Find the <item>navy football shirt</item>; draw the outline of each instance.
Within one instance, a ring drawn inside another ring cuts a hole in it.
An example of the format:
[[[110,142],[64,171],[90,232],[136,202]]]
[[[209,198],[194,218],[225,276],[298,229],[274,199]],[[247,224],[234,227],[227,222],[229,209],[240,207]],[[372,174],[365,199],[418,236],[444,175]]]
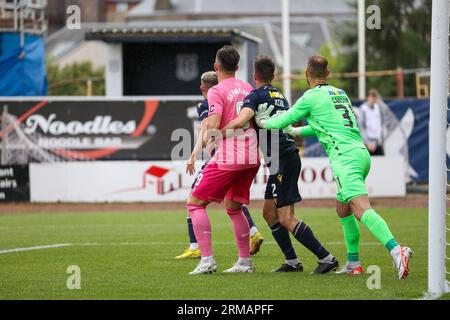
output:
[[[250,108],[256,113],[260,104],[267,103],[268,106],[273,105],[274,109],[271,114],[271,116],[279,112],[285,111],[289,109],[289,103],[281,93],[281,92],[270,84],[267,84],[254,90],[244,99],[243,108]],[[298,149],[294,140],[286,133],[281,130],[277,130],[279,137],[279,156],[280,158],[289,153],[298,152]],[[262,150],[265,156],[271,157],[271,136],[269,132],[267,135],[267,143],[265,147],[264,144],[260,144]],[[260,129],[255,123],[255,128]]]
[[[208,102],[206,98],[205,100],[197,104],[197,110],[199,121],[203,121],[204,119],[208,117],[208,111],[209,107],[208,106]]]

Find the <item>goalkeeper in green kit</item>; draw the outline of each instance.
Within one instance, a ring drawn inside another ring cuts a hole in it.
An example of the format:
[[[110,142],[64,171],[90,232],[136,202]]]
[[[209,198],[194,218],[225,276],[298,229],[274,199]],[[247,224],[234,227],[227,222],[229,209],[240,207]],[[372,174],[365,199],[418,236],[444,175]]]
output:
[[[405,279],[409,272],[409,260],[412,255],[412,250],[408,247],[399,245],[392,234],[383,218],[371,207],[365,183],[365,179],[369,173],[371,162],[370,156],[362,141],[350,100],[344,91],[327,84],[326,79],[329,75],[328,62],[323,56],[313,56],[308,59],[306,74],[310,88],[288,111],[269,117],[273,107],[266,104],[261,104],[255,117],[256,122],[261,128],[270,129],[284,129],[292,136],[307,136],[316,135],[328,155],[337,188],[336,200],[336,210],[342,224],[347,248],[347,265],[338,273],[349,274],[359,274],[363,272],[359,259],[359,246],[360,232],[358,220],[383,244],[390,253],[397,269],[399,279]],[[291,125],[303,119],[308,120],[308,126],[293,129]]]

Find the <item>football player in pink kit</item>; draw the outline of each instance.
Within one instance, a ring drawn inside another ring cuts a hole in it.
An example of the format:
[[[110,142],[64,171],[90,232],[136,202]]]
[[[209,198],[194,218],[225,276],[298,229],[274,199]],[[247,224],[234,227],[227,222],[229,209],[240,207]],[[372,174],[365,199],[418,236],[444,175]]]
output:
[[[218,147],[213,157],[204,168],[193,187],[192,193],[187,202],[187,208],[191,218],[201,253],[201,259],[198,265],[190,274],[205,274],[215,272],[217,267],[212,251],[211,236],[211,224],[205,208],[212,202],[224,202],[228,214],[232,221],[234,232],[239,254],[239,258],[236,264],[223,272],[254,272],[254,267],[250,256],[249,237],[249,224],[242,210],[242,204],[248,204],[251,184],[259,168],[258,146],[256,132],[250,123],[238,138],[234,137],[219,140]],[[219,84],[211,88],[208,92],[209,113],[208,118],[208,133],[215,132],[220,134],[220,130],[238,115],[244,99],[253,89],[251,85],[235,78],[235,74],[238,68],[239,58],[238,52],[232,46],[225,46],[217,52],[214,67],[218,77]]]

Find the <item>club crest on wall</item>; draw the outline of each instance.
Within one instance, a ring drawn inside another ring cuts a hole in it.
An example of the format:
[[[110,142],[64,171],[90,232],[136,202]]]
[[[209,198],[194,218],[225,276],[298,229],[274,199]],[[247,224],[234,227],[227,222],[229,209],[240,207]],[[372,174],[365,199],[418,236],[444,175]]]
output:
[[[198,54],[177,54],[175,58],[176,60],[176,78],[179,80],[188,82],[198,78],[199,77],[198,62]]]

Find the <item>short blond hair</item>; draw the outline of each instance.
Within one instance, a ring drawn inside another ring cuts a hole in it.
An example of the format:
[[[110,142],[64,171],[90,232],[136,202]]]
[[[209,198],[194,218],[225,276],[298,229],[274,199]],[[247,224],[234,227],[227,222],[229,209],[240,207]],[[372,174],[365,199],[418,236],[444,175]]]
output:
[[[201,85],[210,88],[218,84],[218,80],[217,75],[215,71],[210,71],[203,73],[201,76]]]

